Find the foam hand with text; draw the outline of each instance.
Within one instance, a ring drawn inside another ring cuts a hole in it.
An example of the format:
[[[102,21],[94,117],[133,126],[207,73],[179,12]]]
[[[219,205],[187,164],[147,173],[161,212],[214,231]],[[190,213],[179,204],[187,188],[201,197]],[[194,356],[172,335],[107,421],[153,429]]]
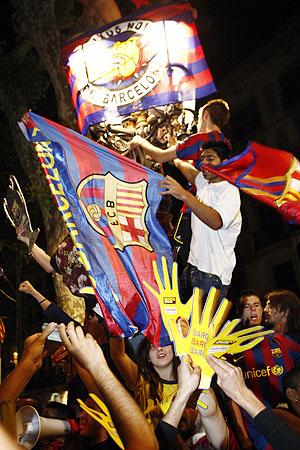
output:
[[[159,274],[156,261],[153,262],[153,270],[158,288],[158,292],[144,281],[144,284],[151,293],[155,296],[159,303],[164,324],[170,336],[170,320],[174,320],[176,321],[181,318],[188,320],[191,314],[192,306],[192,298],[185,304],[181,303],[179,295],[178,286],[177,263],[173,263],[172,270],[172,280],[170,280],[166,259],[165,257],[162,257],[162,261],[163,281]]]
[[[215,288],[211,288],[209,295],[202,310],[202,296],[196,287],[193,294],[193,308],[189,333],[185,338],[180,334],[176,325],[172,322],[170,323],[172,336],[175,346],[177,355],[187,353],[191,356],[194,365],[200,366],[201,370],[201,379],[199,388],[208,389],[210,385],[213,372],[206,359],[210,354],[220,357],[226,354],[236,354],[253,347],[262,341],[265,335],[272,333],[272,330],[266,331],[262,331],[264,327],[254,327],[233,333],[230,333],[240,321],[240,318],[227,322],[218,334],[219,328],[229,312],[231,305],[227,299],[223,299],[216,312],[215,311],[219,294]]]
[[[194,366],[200,366],[201,372],[200,389],[208,389],[214,372],[206,359],[208,355],[213,354],[218,357],[228,354],[236,354],[253,347],[262,341],[265,335],[272,333],[272,330],[266,331],[260,326],[242,330],[235,333],[231,333],[241,319],[227,321],[219,333],[219,331],[231,308],[231,302],[224,298],[217,309],[219,293],[217,289],[211,288],[204,306],[202,291],[195,287],[192,297],[187,304],[182,304],[179,297],[176,262],[173,264],[172,277],[172,284],[169,278],[166,263],[162,260],[164,280],[160,279],[156,266],[153,266],[159,291],[156,291],[146,283],[147,288],[153,293],[159,302],[164,323],[174,344],[177,356],[187,355],[191,357]],[[188,333],[184,332],[177,323],[178,317],[190,322]]]

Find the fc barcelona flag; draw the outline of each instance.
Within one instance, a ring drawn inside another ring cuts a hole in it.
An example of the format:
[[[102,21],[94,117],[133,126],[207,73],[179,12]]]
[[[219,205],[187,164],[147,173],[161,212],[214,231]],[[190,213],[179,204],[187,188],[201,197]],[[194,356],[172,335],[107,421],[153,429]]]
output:
[[[156,218],[156,211],[161,199],[157,185],[162,176],[118,154],[71,130],[30,112],[30,119],[26,130],[27,138],[35,143],[36,150],[52,192],[69,230],[81,259],[91,279],[104,315],[113,333],[130,336],[138,329],[146,335],[154,345],[168,344],[169,340],[167,333],[162,323],[159,304],[154,296],[144,286],[144,281],[151,285],[156,285],[152,265],[154,259],[160,261],[163,255],[171,266],[172,254],[169,240]],[[116,323],[115,328],[111,316]]]
[[[72,99],[77,115],[79,129],[83,134],[87,133],[89,126],[122,115],[127,115],[134,111],[147,109],[151,107],[201,98],[216,91],[211,73],[207,65],[189,4],[176,2],[172,4],[146,8],[103,27],[83,34],[65,45],[62,52],[63,61],[72,93]]]
[[[292,223],[300,224],[300,163],[292,154],[282,150],[265,146],[255,142],[250,142],[246,150],[232,158],[224,162],[215,169],[202,165],[208,170],[235,185],[248,194],[262,202],[278,210],[286,220]]]

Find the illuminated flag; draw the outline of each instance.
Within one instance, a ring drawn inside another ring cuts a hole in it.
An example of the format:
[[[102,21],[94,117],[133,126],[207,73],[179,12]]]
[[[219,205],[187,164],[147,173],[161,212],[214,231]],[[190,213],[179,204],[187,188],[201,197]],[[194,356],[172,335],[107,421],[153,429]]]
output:
[[[248,194],[260,201],[278,210],[286,220],[292,223],[300,224],[300,163],[294,155],[282,150],[265,146],[255,142],[250,142],[247,148],[241,153],[219,165],[218,168],[214,168],[202,165],[206,169],[235,185]]]
[[[172,262],[172,254],[169,240],[156,218],[156,211],[161,199],[157,185],[162,176],[131,160],[118,154],[71,130],[30,112],[31,119],[27,127],[27,138],[36,143],[36,149],[48,182],[84,265],[89,275],[102,306],[101,300],[126,337],[136,332],[136,327],[146,335],[155,346],[169,343],[168,335],[162,323],[159,304],[153,294],[144,287],[144,281],[151,285],[156,284],[152,266],[153,261],[165,256],[170,266]]]
[[[87,133],[89,126],[122,115],[127,115],[134,111],[147,109],[156,106],[204,97],[216,91],[212,76],[206,62],[193,19],[190,5],[178,3],[140,10],[111,24],[84,34],[65,45],[62,55],[72,93],[72,99],[77,115],[79,129],[83,134]]]

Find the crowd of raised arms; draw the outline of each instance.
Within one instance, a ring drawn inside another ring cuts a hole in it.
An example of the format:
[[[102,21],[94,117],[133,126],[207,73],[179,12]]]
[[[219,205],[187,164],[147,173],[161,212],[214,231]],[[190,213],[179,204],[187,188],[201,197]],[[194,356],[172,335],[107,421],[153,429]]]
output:
[[[238,299],[233,299],[240,330],[260,326],[274,330],[252,348],[235,355],[219,358],[209,355],[206,360],[215,373],[209,390],[199,389],[202,367],[194,366],[190,355],[176,356],[173,344],[156,348],[140,333],[130,339],[110,336],[94,295],[85,295],[85,321],[83,327],[65,313],[55,302],[48,299],[26,280],[20,283],[18,290],[33,297],[39,305],[48,324],[44,330],[25,339],[22,356],[14,369],[3,381],[0,387],[1,417],[7,416],[0,429],[0,449],[19,449],[15,439],[14,412],[26,405],[33,406],[42,417],[79,422],[79,430],[63,437],[43,436],[34,447],[38,449],[118,449],[121,441],[126,450],[187,449],[300,449],[300,300],[296,294],[287,290],[272,290],[261,297],[250,289],[241,292]],[[234,249],[242,225],[239,190],[202,166],[215,167],[230,157],[231,145],[222,132],[230,117],[229,105],[222,99],[209,101],[199,110],[198,133],[165,149],[158,148],[136,135],[131,142],[132,151],[137,149],[161,165],[161,171],[167,170],[164,165],[168,163],[186,178],[189,184],[189,190],[169,175],[165,176],[158,187],[162,195],[182,201],[190,211],[190,226],[188,234],[188,251],[183,247],[177,252],[180,300],[184,303],[192,296],[194,288],[201,288],[205,300],[212,286],[218,289],[220,302],[227,295],[236,261]],[[68,404],[53,401],[45,405],[25,387],[41,367],[48,345],[48,337],[57,329],[62,341],[49,357],[53,364],[64,359],[71,361],[73,377],[68,386]],[[51,257],[35,243],[31,249],[31,255],[47,273],[58,272],[73,294],[81,296],[80,287],[91,285],[88,276],[78,259],[72,239],[68,234]],[[16,228],[18,240],[29,247],[28,237],[21,226]],[[178,321],[181,333],[188,333],[190,324]],[[110,417],[104,421],[100,403],[108,409]],[[77,398],[81,399],[82,409],[78,406]],[[172,231],[172,225],[163,228]]]

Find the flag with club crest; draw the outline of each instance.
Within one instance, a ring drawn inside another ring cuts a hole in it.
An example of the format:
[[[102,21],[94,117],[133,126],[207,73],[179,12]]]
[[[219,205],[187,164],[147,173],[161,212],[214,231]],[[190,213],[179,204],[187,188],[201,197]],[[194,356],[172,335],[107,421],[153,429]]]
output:
[[[108,323],[113,333],[130,336],[138,329],[146,335],[155,346],[170,342],[162,322],[159,305],[156,299],[144,286],[144,281],[151,285],[155,282],[152,266],[154,260],[160,261],[162,256],[166,256],[169,266],[172,262],[172,254],[169,240],[156,218],[156,211],[161,200],[158,184],[162,176],[143,166],[69,129],[30,112],[30,120],[26,127],[27,138],[35,143],[35,147],[51,190],[73,239],[81,259],[91,279],[101,306],[105,305],[104,312],[108,312]],[[115,328],[110,315],[117,324]]]
[[[211,73],[207,65],[202,46],[199,39],[189,3],[175,3],[145,8],[103,27],[78,36],[63,47],[62,57],[71,91],[73,104],[76,111],[79,129],[83,134],[87,133],[89,126],[123,115],[157,106],[205,97],[216,91]]]

